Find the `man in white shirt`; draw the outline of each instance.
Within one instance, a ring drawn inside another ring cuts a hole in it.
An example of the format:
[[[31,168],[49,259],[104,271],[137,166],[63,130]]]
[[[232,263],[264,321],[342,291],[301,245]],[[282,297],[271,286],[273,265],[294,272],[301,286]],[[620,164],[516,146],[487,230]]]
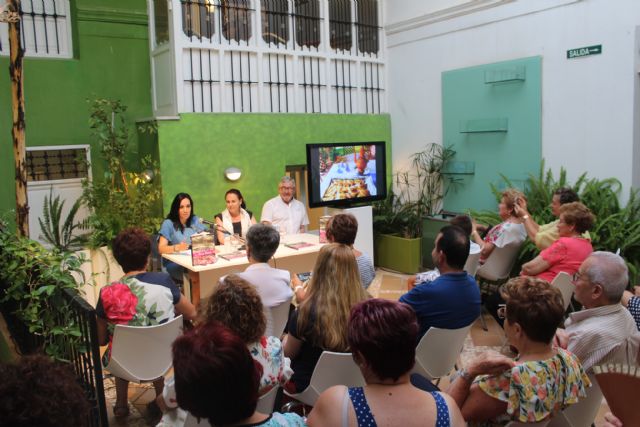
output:
[[[640,336],[633,317],[620,303],[622,295],[628,283],[628,269],[621,256],[608,252],[593,252],[583,263],[574,277],[575,291],[575,299],[583,305],[583,309],[577,312],[571,313],[565,323],[565,330],[559,329],[556,335],[557,343],[579,357],[585,371],[590,371],[593,366],[608,363],[636,364],[640,342]]]
[[[290,285],[290,275],[289,271],[273,268],[267,263],[276,251],[278,247],[280,239],[279,233],[272,227],[264,224],[255,224],[249,228],[246,237],[246,251],[250,264],[244,272],[238,273],[239,276],[255,286],[261,298],[264,308],[271,308],[291,299],[293,295]]]
[[[285,175],[280,181],[278,189],[280,195],[265,202],[262,211],[261,223],[276,226],[279,230],[283,230],[288,234],[304,233],[309,222],[305,206],[302,202],[294,199],[295,185],[295,180]]]

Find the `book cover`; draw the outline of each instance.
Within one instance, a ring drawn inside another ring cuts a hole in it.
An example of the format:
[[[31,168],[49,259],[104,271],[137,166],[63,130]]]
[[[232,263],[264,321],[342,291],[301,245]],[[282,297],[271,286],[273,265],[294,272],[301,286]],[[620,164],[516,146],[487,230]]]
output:
[[[227,260],[231,260],[241,258],[246,258],[246,251],[238,251],[230,253],[222,254],[221,253],[220,258]]]
[[[212,264],[217,261],[216,256],[214,235],[204,232],[202,233],[198,233],[191,236],[191,246],[192,266],[200,266]]]
[[[291,243],[285,244],[285,246],[293,249],[297,250],[301,248],[309,247],[314,246],[314,244],[305,242],[297,242],[295,243]]]

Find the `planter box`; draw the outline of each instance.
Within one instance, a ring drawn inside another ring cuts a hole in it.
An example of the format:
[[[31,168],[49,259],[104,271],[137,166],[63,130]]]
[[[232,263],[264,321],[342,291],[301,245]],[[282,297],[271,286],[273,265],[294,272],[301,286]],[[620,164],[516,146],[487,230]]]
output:
[[[374,237],[375,242],[374,249],[376,266],[408,274],[415,274],[421,270],[421,238],[407,239],[396,235],[382,234],[376,234]]]

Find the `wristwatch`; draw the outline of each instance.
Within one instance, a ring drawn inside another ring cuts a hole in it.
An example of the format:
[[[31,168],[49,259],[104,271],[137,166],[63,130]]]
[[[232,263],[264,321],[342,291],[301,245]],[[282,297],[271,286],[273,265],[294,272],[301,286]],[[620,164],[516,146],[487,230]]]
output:
[[[458,369],[457,376],[465,380],[470,382],[473,381],[473,376],[465,369],[463,368],[459,370]]]
[[[523,221],[524,220],[527,220],[529,217],[529,215],[526,215],[522,216]]]

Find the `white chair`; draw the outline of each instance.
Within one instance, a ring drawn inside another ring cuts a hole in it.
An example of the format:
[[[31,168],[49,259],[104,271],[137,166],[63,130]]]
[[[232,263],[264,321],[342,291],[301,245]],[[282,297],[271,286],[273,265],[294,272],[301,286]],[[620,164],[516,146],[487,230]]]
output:
[[[476,252],[478,253],[471,254],[469,255],[465,264],[464,269],[469,275],[474,276],[475,276],[477,269],[478,269],[480,256],[480,252]]]
[[[209,423],[207,419],[200,419],[198,422],[198,419],[190,413],[188,411],[186,414],[186,418],[184,422],[183,427],[212,427],[210,423]],[[180,425],[179,421],[178,423],[174,424],[175,425]],[[179,409],[178,409],[178,411],[183,411]]]
[[[267,324],[265,332],[265,336],[273,336],[280,337],[283,333],[288,321],[291,301],[291,297],[285,301],[278,305],[270,308],[265,308],[265,315],[267,320]]]
[[[260,397],[257,404],[256,411],[266,414],[270,414],[272,413],[278,391],[280,387],[276,386]]]
[[[152,381],[164,375],[172,365],[171,344],[181,334],[183,322],[182,315],[160,325],[140,327],[116,325],[114,332],[111,357],[109,362],[105,369],[115,376],[133,382]]]
[[[479,266],[476,272],[476,275],[490,281],[496,281],[508,278],[511,270],[516,260],[522,242],[513,242],[501,247],[495,247],[494,249],[483,265]]]
[[[559,272],[556,276],[551,283],[553,287],[554,286],[558,288],[561,292],[563,300],[565,312],[571,303],[571,299],[573,295],[575,288],[572,282],[571,278],[568,273],[564,272]]]
[[[471,324],[465,327],[457,329],[443,329],[432,327],[427,331],[418,344],[415,358],[416,362],[412,372],[419,374],[429,379],[438,379],[448,374],[454,367],[462,349],[466,338],[470,332]]]
[[[292,394],[284,391],[288,396],[306,405],[313,406],[321,393],[330,387],[336,385],[342,385],[350,387],[361,387],[366,384],[359,368],[353,360],[351,353],[341,353],[324,351],[321,355],[315,367],[311,377],[309,386],[303,392]],[[285,404],[285,411],[294,405]]]
[[[526,423],[513,421],[509,422],[505,427],[544,427],[548,425],[551,421],[551,419],[547,419],[539,422]]]
[[[589,374],[589,378],[592,384],[592,387],[586,389],[586,398],[580,398],[578,402],[568,407],[553,417],[550,422],[549,427],[586,427],[591,426],[601,407],[603,396],[602,392],[593,374]]]

